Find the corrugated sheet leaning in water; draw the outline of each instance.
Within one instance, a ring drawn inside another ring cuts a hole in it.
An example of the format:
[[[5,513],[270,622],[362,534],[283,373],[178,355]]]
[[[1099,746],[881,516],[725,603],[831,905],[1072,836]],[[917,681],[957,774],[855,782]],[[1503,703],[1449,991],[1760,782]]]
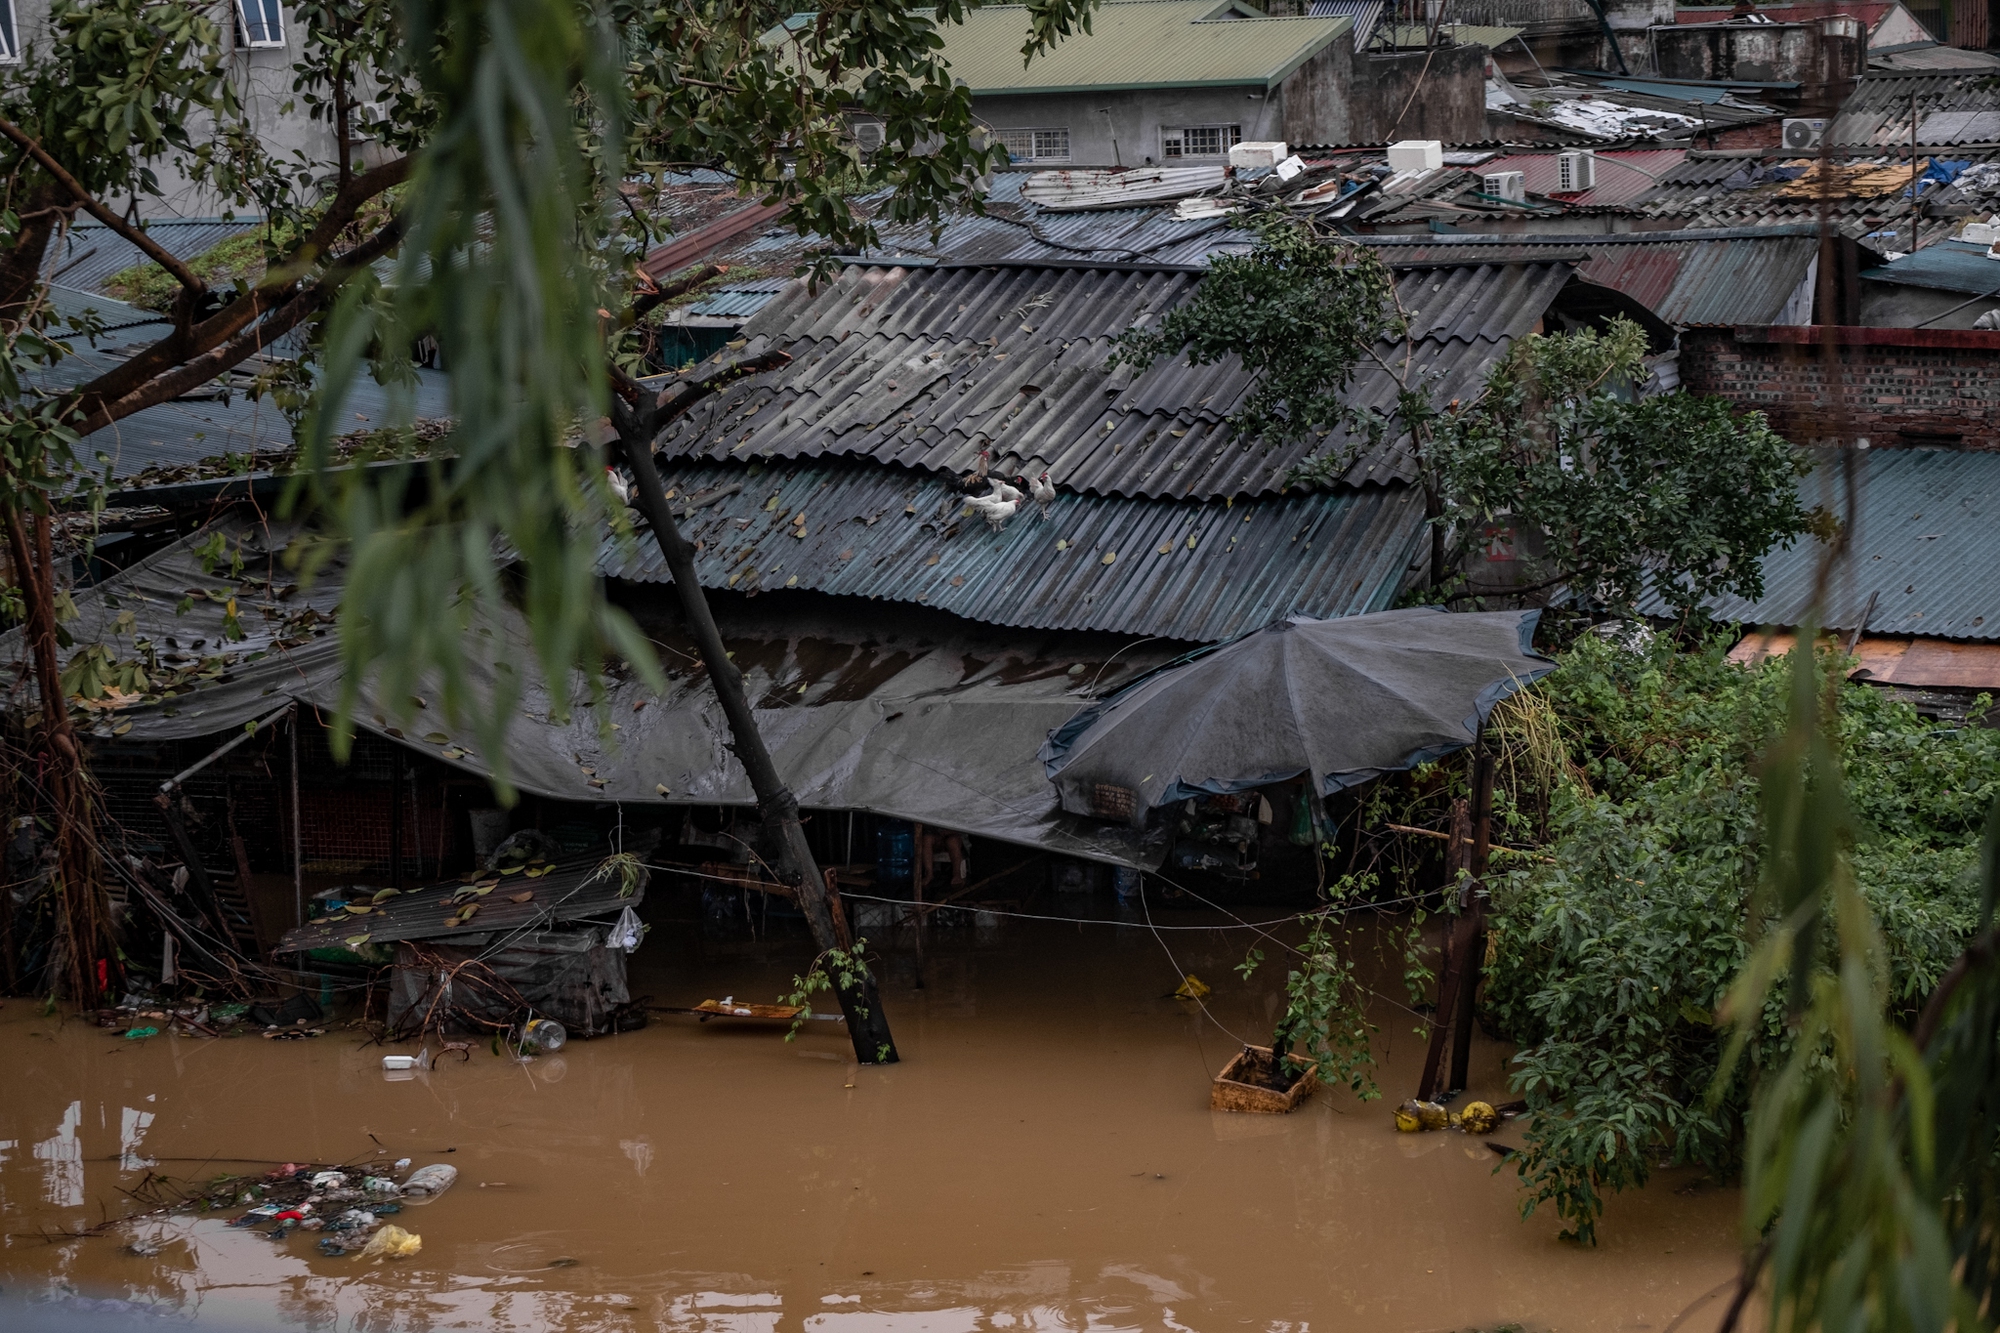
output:
[[[703,586],[754,592],[791,588],[920,603],[982,622],[1031,628],[1108,630],[1203,642],[1223,639],[1289,614],[1329,617],[1382,609],[1390,604],[1425,532],[1421,496],[1405,485],[1202,504],[1061,494],[1044,521],[1031,502],[999,532],[964,510],[963,499],[943,478],[867,465],[801,464],[768,468],[679,463],[664,472],[683,533],[700,547],[696,566]],[[607,544],[600,564],[605,573],[639,582],[667,579],[655,546],[644,538],[629,549]]]

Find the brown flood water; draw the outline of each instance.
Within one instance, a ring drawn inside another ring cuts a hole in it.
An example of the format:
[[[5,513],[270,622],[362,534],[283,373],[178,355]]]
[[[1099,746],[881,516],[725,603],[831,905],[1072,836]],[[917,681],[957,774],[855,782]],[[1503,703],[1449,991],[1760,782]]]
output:
[[[1455,1133],[1396,1135],[1385,1104],[1325,1089],[1289,1118],[1210,1113],[1207,1081],[1234,1049],[1223,1029],[1267,1035],[1275,1009],[1273,965],[1248,984],[1232,974],[1245,936],[1179,929],[1163,935],[1181,965],[1216,986],[1207,1015],[1167,996],[1179,979],[1149,930],[1009,921],[997,931],[932,935],[920,991],[907,953],[891,958],[886,996],[905,1063],[861,1070],[830,1024],[787,1045],[777,1031],[661,1016],[647,1030],[580,1044],[522,1066],[485,1050],[411,1081],[386,1082],[376,1048],[340,1027],[311,1042],[161,1037],[133,1043],[13,999],[0,1008],[0,1290],[13,1299],[116,1298],[170,1311],[337,1329],[682,1330],[718,1333],[968,1333],[972,1330],[1459,1330],[1517,1323],[1531,1330],[1666,1330],[1708,1333],[1734,1270],[1738,1195],[1668,1171],[1639,1195],[1614,1200],[1594,1251],[1561,1242],[1547,1213],[1521,1221],[1518,1183],[1481,1142]],[[379,1144],[392,1156],[457,1164],[458,1187],[396,1219],[424,1238],[420,1256],[393,1264],[319,1256],[309,1234],[276,1243],[188,1214],[118,1226],[101,1236],[49,1244],[38,1236],[131,1211],[120,1191],[147,1168],[180,1175],[288,1161],[363,1161]],[[808,954],[799,942],[702,944],[689,921],[660,924],[633,959],[632,990],[662,1004],[777,996]],[[1377,1005],[1388,1101],[1408,1093],[1420,1054],[1409,1013]],[[1473,1093],[1502,1100],[1501,1048],[1476,1046]],[[1220,918],[1168,911],[1159,925],[1200,925]]]

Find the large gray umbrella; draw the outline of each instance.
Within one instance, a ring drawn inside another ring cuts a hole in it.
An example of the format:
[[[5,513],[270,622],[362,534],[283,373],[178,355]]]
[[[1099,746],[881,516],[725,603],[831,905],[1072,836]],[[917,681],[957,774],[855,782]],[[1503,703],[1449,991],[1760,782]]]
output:
[[[1328,793],[1471,746],[1493,705],[1556,665],[1530,650],[1538,611],[1451,613],[1422,607],[1326,620],[1289,618],[1172,664],[1083,711],[1051,735],[1040,753],[1067,811],[1144,821],[1146,810],[1200,795],[1238,792],[1305,774],[1318,792]]]

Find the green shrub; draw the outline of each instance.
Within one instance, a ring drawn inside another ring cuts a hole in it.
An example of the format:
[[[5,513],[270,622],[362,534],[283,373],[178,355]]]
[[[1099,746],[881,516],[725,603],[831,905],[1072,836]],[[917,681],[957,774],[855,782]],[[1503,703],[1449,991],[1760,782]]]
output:
[[[261,228],[222,240],[188,261],[188,268],[212,288],[227,290],[237,283],[254,284],[263,277],[271,242]],[[104,281],[106,294],[150,310],[168,310],[181,287],[177,279],[156,263],[149,261],[117,271]]]
[[[1682,652],[1663,640],[1636,652],[1588,635],[1562,655],[1563,667],[1501,714],[1499,733],[1509,747],[1511,837],[1537,843],[1542,860],[1505,862],[1507,873],[1492,877],[1492,940],[1484,1017],[1519,1046],[1511,1078],[1533,1113],[1518,1168],[1528,1191],[1523,1213],[1551,1203],[1576,1238],[1590,1241],[1607,1193],[1644,1183],[1655,1163],[1696,1164],[1727,1175],[1738,1166],[1748,1087],[1740,1074],[1714,1104],[1706,1097],[1724,1053],[1714,1014],[1746,954],[1746,921],[1759,860],[1758,755],[1784,724],[1785,674],[1781,661],[1750,669],[1727,662],[1723,644]],[[1875,688],[1841,684],[1833,720],[1859,828],[1852,860],[1858,883],[1881,923],[1895,1000],[1912,1014],[1972,931],[1977,905],[1973,869],[1979,830],[2000,786],[2000,731],[1934,724]],[[1776,997],[1746,1062],[1750,1081],[1789,1053]]]

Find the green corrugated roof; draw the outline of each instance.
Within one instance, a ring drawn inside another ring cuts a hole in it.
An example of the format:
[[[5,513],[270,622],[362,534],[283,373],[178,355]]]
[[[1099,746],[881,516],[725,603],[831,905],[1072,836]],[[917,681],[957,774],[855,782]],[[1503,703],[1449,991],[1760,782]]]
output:
[[[975,95],[1258,85],[1270,90],[1338,36],[1351,31],[1348,18],[1266,17],[1226,0],[1108,0],[1092,13],[1092,33],[1073,35],[1024,67],[1020,50],[1028,29],[1026,6],[1002,5],[970,10],[963,25],[944,25],[944,58]]]

